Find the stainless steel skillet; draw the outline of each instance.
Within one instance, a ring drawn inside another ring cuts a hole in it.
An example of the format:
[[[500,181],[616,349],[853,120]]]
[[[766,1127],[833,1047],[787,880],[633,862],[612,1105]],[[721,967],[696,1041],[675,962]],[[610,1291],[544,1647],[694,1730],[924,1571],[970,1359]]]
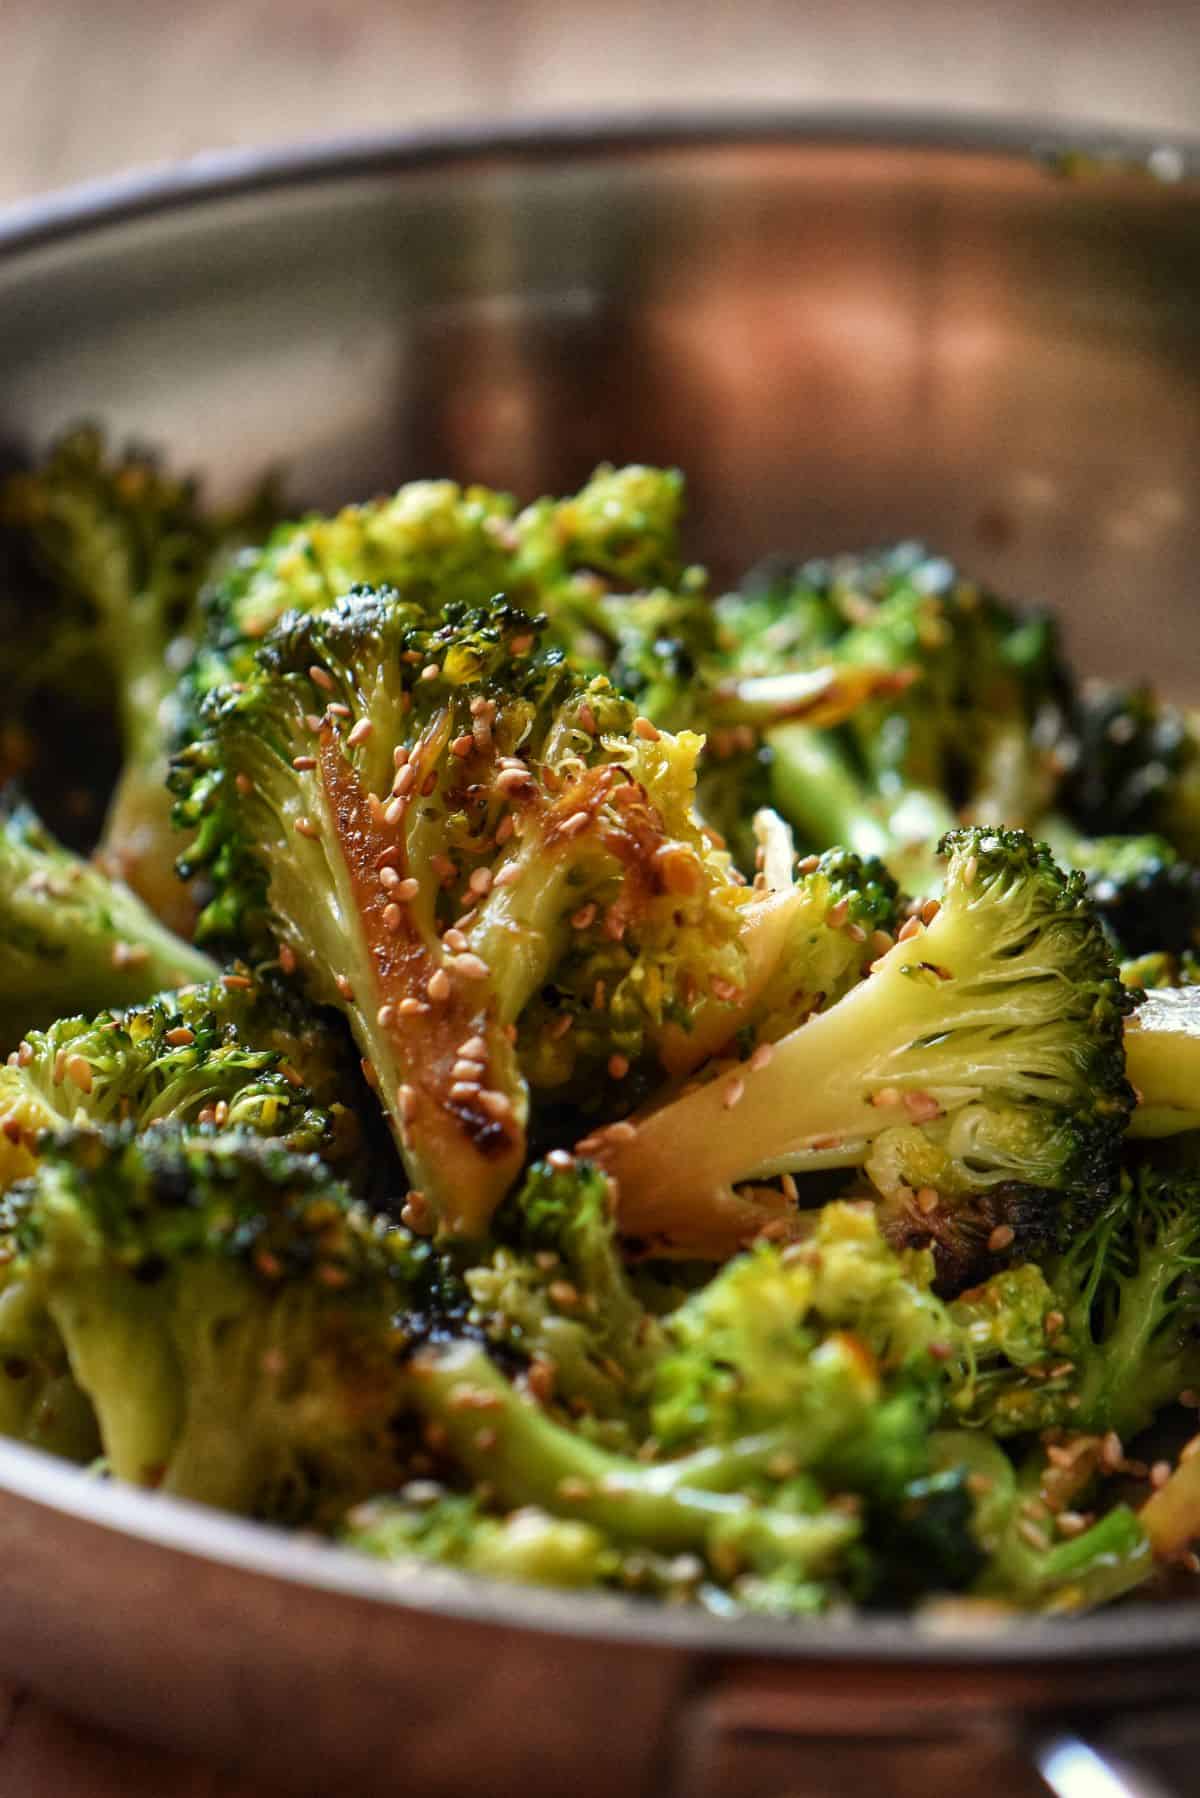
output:
[[[333,501],[440,472],[532,491],[566,486],[603,457],[678,460],[690,474],[698,552],[726,570],[773,546],[818,550],[919,533],[1013,592],[1056,600],[1081,660],[1102,672],[1147,671],[1182,692],[1200,693],[1200,156],[1194,146],[1025,127],[853,117],[577,126],[376,142],[196,164],[43,202],[0,219],[0,438],[25,449],[85,412],[168,448],[228,493],[277,460],[305,500]],[[1040,1753],[1060,1791],[1089,1773],[1078,1730],[1175,1739],[1184,1775],[1200,1671],[1200,1606],[1137,1607],[1069,1624],[1034,1623],[989,1634],[887,1621],[793,1627],[720,1621],[626,1603],[488,1588],[434,1573],[401,1577],[300,1540],[95,1483],[18,1449],[0,1445],[0,1669],[113,1726],[258,1766],[309,1791],[750,1793],[943,1792],[975,1780],[1009,1793],[1039,1790],[1029,1757]]]

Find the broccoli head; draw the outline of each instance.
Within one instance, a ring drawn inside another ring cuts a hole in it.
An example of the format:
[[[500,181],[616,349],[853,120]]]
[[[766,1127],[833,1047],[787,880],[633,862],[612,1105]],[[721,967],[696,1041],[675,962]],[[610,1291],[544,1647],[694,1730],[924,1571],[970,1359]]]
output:
[[[1063,876],[1044,849],[1022,833],[973,829],[952,834],[941,847],[947,859],[944,899],[925,908],[842,999],[739,1064],[721,1064],[681,1095],[631,1121],[633,1127],[593,1144],[591,1152],[616,1178],[621,1229],[651,1240],[694,1242],[723,1214],[737,1227],[736,1185],[780,1173],[865,1164],[886,1205],[903,1212],[900,1239],[933,1243],[961,1284],[967,1239],[944,1242],[937,1226],[948,1213],[970,1233],[978,1199],[988,1200],[985,1245],[1008,1249],[1018,1227],[1027,1241],[1055,1237],[1078,1206],[1091,1210],[1116,1188],[1118,1152],[1134,1098],[1125,1077],[1122,1025],[1136,998],[1121,982],[1103,932],[1085,897],[1082,874]]]
[[[129,888],[57,843],[29,807],[10,793],[0,800],[0,941],[4,952],[5,990],[0,1005],[0,1039],[12,1044],[23,1030],[45,1025],[64,1012],[136,1003],[163,989],[191,981],[211,981],[218,970],[211,958],[166,928]]]
[[[1159,699],[1149,687],[1090,682],[1083,686],[1072,714],[1073,765],[1062,796],[1062,807],[1075,826],[1086,834],[1158,835],[1166,838],[1177,853],[1188,860],[1200,860],[1200,735],[1194,715]]]
[[[192,986],[119,1011],[59,1020],[44,1032],[30,1031],[0,1069],[0,1188],[30,1174],[36,1166],[42,1133],[129,1123],[138,1132],[154,1126],[229,1129],[276,1137],[294,1150],[318,1152],[331,1161],[343,1158],[356,1146],[357,1129],[353,1111],[336,1094],[348,1092],[339,1046],[328,1027],[290,995],[269,994],[245,973],[233,973],[204,986]],[[313,1077],[329,1109],[319,1107],[304,1080]]]
[[[401,1401],[397,1360],[407,1341],[393,1321],[422,1283],[422,1259],[433,1252],[357,1205],[318,1160],[241,1132],[208,1138],[150,1134],[134,1140],[127,1132],[66,1132],[47,1145],[35,1176],[8,1193],[12,1277],[22,1281],[60,1333],[75,1379],[94,1405],[105,1455],[118,1478],[247,1514],[289,1521],[336,1521],[347,1506],[399,1481],[402,1460],[394,1421]]]
[[[575,1520],[552,1515],[529,1505],[503,1514],[488,1509],[475,1494],[454,1493],[428,1480],[413,1480],[399,1494],[376,1498],[354,1508],[342,1538],[347,1546],[390,1563],[434,1562],[495,1579],[575,1589],[616,1583],[623,1559],[600,1530]]]
[[[313,997],[346,1012],[404,1154],[413,1185],[442,1228],[478,1235],[524,1162],[529,1080],[536,1088],[588,1084],[627,1110],[666,1023],[682,1021],[717,981],[734,992],[742,963],[737,918],[748,896],[724,858],[710,847],[690,807],[699,739],[659,734],[601,679],[583,682],[540,639],[540,622],[499,601],[487,610],[425,609],[394,592],[355,591],[326,613],[289,615],[259,649],[255,677],[212,696],[204,736],[175,760],[180,821],[198,828],[188,867],[208,869],[217,892],[202,920],[202,934],[277,945],[282,963],[303,970]]]
[[[1063,865],[1084,870],[1088,894],[1121,957],[1134,958],[1161,952],[1176,957],[1192,954],[1200,944],[1200,868],[1182,858],[1164,837],[1151,835],[1079,838],[1053,822],[1047,832],[1056,857]]]

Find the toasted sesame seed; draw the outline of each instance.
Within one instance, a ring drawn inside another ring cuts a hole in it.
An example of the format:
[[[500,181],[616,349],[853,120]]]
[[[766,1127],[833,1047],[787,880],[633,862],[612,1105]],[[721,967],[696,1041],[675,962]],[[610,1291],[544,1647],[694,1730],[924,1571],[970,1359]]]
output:
[[[451,1071],[452,1078],[457,1081],[470,1081],[477,1085],[481,1084],[485,1063],[472,1059],[459,1058],[453,1063]]]
[[[921,921],[926,925],[931,924],[938,914],[941,908],[941,902],[936,898],[930,898],[922,905],[920,913]]]
[[[522,767],[504,767],[496,776],[494,784],[497,791],[505,795],[513,795],[530,784],[532,779],[529,769]]]
[[[632,1142],[637,1134],[637,1128],[631,1120],[623,1119],[610,1124],[603,1133],[609,1142],[616,1144]]]
[[[873,1106],[881,1108],[892,1108],[901,1105],[904,1097],[896,1087],[885,1087],[878,1090],[872,1095],[871,1102]]]
[[[335,978],[335,984],[340,995],[347,1001],[353,1001],[354,993],[352,985],[348,978],[343,974],[338,974]]]
[[[773,1044],[769,1042],[763,1042],[756,1047],[750,1056],[747,1064],[751,1072],[758,1072],[764,1070],[773,1058],[774,1050]]]
[[[922,927],[919,919],[915,917],[910,917],[901,928],[897,936],[897,941],[907,941],[919,935]]]
[[[478,1102],[485,1111],[497,1121],[504,1121],[511,1118],[513,1109],[508,1096],[498,1091],[485,1089],[478,1094]]]
[[[323,728],[324,720],[322,716],[318,714],[306,714],[304,720],[307,729],[313,734],[319,734]]]
[[[436,1003],[441,1003],[449,998],[451,990],[450,978],[445,968],[437,968],[430,977],[427,984],[427,991],[429,999]]]
[[[93,1071],[90,1063],[81,1054],[75,1054],[68,1057],[65,1064],[65,1073],[82,1092],[89,1093],[93,1090]],[[188,1039],[191,1040],[191,1032]]]
[[[221,984],[227,990],[250,990],[254,983],[248,976],[236,974],[226,974],[221,976]]]
[[[495,838],[497,845],[502,845],[512,838],[515,828],[515,822],[511,814],[505,814],[496,827]],[[496,876],[497,883],[501,877]],[[501,872],[509,873],[509,869]]]
[[[316,839],[320,836],[317,826],[306,816],[300,816],[295,821],[294,828],[297,833],[309,839]]]
[[[1124,1450],[1120,1436],[1114,1431],[1110,1431],[1105,1434],[1101,1445],[1100,1458],[1102,1466],[1109,1472],[1115,1471],[1124,1460]]]
[[[628,1058],[621,1054],[613,1054],[608,1058],[607,1069],[610,1077],[618,1081],[624,1079],[628,1074],[630,1064]]]
[[[483,897],[489,892],[493,883],[493,874],[489,868],[482,866],[473,870],[468,880],[467,885],[469,891],[478,897]]]
[[[392,890],[393,899],[402,903],[406,903],[417,897],[420,889],[419,882],[415,877],[409,876],[402,879]]]
[[[1055,1519],[1055,1526],[1059,1534],[1068,1538],[1072,1538],[1083,1533],[1088,1526],[1088,1519],[1085,1515],[1073,1510],[1065,1510],[1058,1513]]]
[[[971,855],[964,864],[961,877],[962,885],[969,887],[974,883],[978,869],[978,860],[975,855]]]
[[[916,1208],[923,1215],[931,1215],[938,1207],[940,1200],[940,1196],[936,1189],[926,1186],[917,1190],[915,1197]]]
[[[403,797],[394,797],[383,811],[383,820],[389,827],[393,827],[400,823],[404,817],[407,809],[407,800]]]
[[[660,740],[661,734],[651,721],[643,716],[638,716],[634,722],[634,731],[641,739],[652,742]]]
[[[588,827],[590,820],[589,812],[580,810],[568,816],[559,827],[559,835],[567,837],[576,835]]]
[[[849,899],[844,897],[829,906],[825,915],[825,921],[831,929],[838,929],[843,925],[847,918],[849,910]]]
[[[579,708],[579,721],[582,728],[588,735],[595,736],[598,728],[595,715],[589,703],[585,702]]]
[[[435,663],[431,663],[422,668],[419,678],[422,682],[430,682],[437,679],[441,673],[441,669],[439,665]]]
[[[941,1115],[941,1108],[937,1101],[928,1093],[919,1091],[902,1094],[902,1103],[911,1118],[918,1123],[931,1121]]]
[[[333,691],[335,687],[335,682],[328,672],[323,668],[317,665],[311,665],[308,671],[309,677],[313,684],[325,691]]]
[[[400,1218],[415,1234],[428,1234],[431,1219],[428,1202],[424,1193],[414,1189],[408,1193]]]
[[[735,1075],[725,1084],[722,1101],[724,1109],[733,1109],[743,1098],[745,1090],[745,1081],[741,1078]]]
[[[417,998],[411,996],[403,999],[398,1003],[397,1008],[398,1013],[403,1016],[412,1016],[427,1015],[430,1009],[429,1005]]]
[[[556,1369],[552,1362],[540,1357],[533,1360],[526,1371],[525,1380],[528,1389],[533,1397],[541,1404],[547,1404],[553,1396]]]
[[[555,1041],[560,1040],[572,1029],[574,1020],[570,1013],[562,1013],[548,1026],[547,1034],[550,1039]]]
[[[294,950],[287,943],[280,945],[278,957],[280,966],[283,972],[288,975],[293,974],[297,966],[297,961]]]
[[[1015,1233],[1012,1227],[1006,1224],[999,1224],[991,1232],[987,1240],[987,1246],[990,1253],[998,1253],[1011,1246],[1015,1238]]]
[[[223,1128],[229,1120],[229,1105],[225,1099],[220,1099],[214,1107],[214,1123],[219,1128]]]
[[[505,888],[520,879],[521,870],[517,862],[510,862],[503,867],[495,874],[492,885],[495,889]]]
[[[449,926],[443,934],[443,941],[447,947],[457,953],[466,952],[469,946],[468,940],[461,930],[454,926]]]
[[[798,1199],[799,1194],[796,1180],[792,1174],[785,1172],[780,1177],[781,1188],[785,1197],[791,1202],[795,1203]]]
[[[376,1021],[380,1028],[388,1029],[394,1024],[396,1016],[396,1007],[390,1003],[385,1003],[378,1008],[376,1015]]]
[[[864,928],[856,923],[850,923],[845,926],[845,934],[851,940],[857,943],[864,943],[867,939],[867,934]]]
[[[554,1304],[563,1309],[570,1309],[578,1306],[580,1302],[580,1292],[570,1281],[559,1279],[550,1283],[547,1289],[548,1295]]]
[[[164,1041],[171,1046],[186,1046],[192,1044],[195,1040],[194,1032],[186,1026],[177,1026],[164,1033]]]
[[[1155,1490],[1159,1490],[1167,1483],[1171,1476],[1172,1470],[1170,1463],[1165,1460],[1159,1460],[1151,1466],[1149,1476],[1150,1484]]]
[[[245,797],[254,792],[254,784],[249,775],[240,770],[235,777],[235,786],[237,791]]]
[[[1050,1546],[1050,1542],[1046,1532],[1030,1519],[1022,1519],[1017,1526],[1017,1532],[1028,1545],[1039,1552],[1046,1552]]]
[[[362,718],[353,726],[346,739],[348,746],[357,747],[369,740],[375,727],[369,718]]]
[[[597,914],[597,905],[593,902],[589,902],[576,910],[571,916],[570,921],[573,928],[581,930],[589,928],[594,921]]]
[[[450,1087],[449,1096],[453,1099],[464,1101],[474,1100],[479,1094],[480,1089],[478,1079],[468,1080],[455,1080]]]
[[[469,951],[455,956],[452,964],[455,973],[468,980],[483,980],[489,978],[490,970],[487,964],[477,955]]]
[[[314,769],[317,765],[316,758],[311,755],[299,755],[292,759],[292,768],[298,771],[308,771]]]
[[[482,1035],[476,1034],[468,1038],[458,1047],[457,1053],[460,1059],[474,1060],[482,1063],[486,1062],[488,1055],[488,1046]]]
[[[394,867],[386,864],[379,872],[380,883],[387,891],[391,891],[400,885],[400,876]]]
[[[474,738],[471,732],[465,732],[453,739],[450,745],[450,751],[456,758],[465,759],[471,752],[474,746]]]
[[[1051,1337],[1059,1333],[1065,1325],[1065,1315],[1059,1310],[1052,1310],[1046,1314],[1044,1321],[1044,1330],[1047,1337]]]
[[[403,921],[404,914],[401,906],[393,901],[383,907],[382,922],[386,930],[392,933],[399,932]]]
[[[402,1122],[406,1124],[412,1121],[416,1108],[416,1095],[415,1090],[411,1085],[402,1084],[397,1087],[396,1094],[396,1102],[397,1110]]]

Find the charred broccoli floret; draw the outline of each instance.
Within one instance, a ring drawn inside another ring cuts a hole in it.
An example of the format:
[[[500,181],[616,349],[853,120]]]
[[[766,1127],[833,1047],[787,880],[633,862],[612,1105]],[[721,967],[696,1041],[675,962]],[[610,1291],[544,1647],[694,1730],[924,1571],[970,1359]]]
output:
[[[238,544],[265,526],[266,505],[257,501],[241,514],[215,518],[202,511],[195,482],[165,472],[157,459],[139,448],[111,455],[97,429],[83,425],[66,434],[34,471],[11,477],[0,496],[0,518],[27,531],[36,558],[57,586],[60,601],[32,622],[34,642],[26,661],[29,699],[39,698],[42,687],[73,690],[90,700],[100,684],[114,696],[125,763],[109,808],[100,854],[110,872],[123,879],[174,928],[188,929],[194,910],[173,869],[178,847],[170,827],[170,801],[165,789],[166,757],[175,729],[176,685],[196,627],[200,588]],[[20,624],[26,638],[32,625],[27,615]]]
[[[540,640],[540,622],[510,607],[425,609],[395,592],[355,591],[327,613],[288,616],[259,650],[254,678],[212,696],[204,736],[175,761],[180,820],[199,829],[188,866],[208,869],[217,893],[202,920],[202,934],[278,944],[281,962],[302,969],[313,997],[347,1013],[417,1189],[443,1229],[478,1235],[524,1162],[528,1089],[585,1082],[629,1108],[643,1057],[653,1067],[664,1025],[684,1020],[717,979],[734,991],[742,962],[737,917],[748,894],[706,840],[690,807],[699,739],[659,734],[600,678],[584,684]]]
[[[1200,734],[1194,714],[1160,700],[1149,687],[1086,682],[1072,714],[1073,766],[1062,796],[1063,809],[1084,834],[1160,835],[1187,860],[1200,860]]]
[[[1057,859],[1064,866],[1081,869],[1086,876],[1088,896],[1105,925],[1119,955],[1128,959],[1161,952],[1176,957],[1194,953],[1200,943],[1200,868],[1182,858],[1165,838],[1151,835],[1080,838],[1051,819],[1045,831]]]
[[[3,954],[4,991],[0,1001],[0,1041],[11,1046],[23,1030],[46,1025],[65,1012],[136,1003],[160,990],[190,981],[210,981],[218,971],[212,959],[165,927],[129,888],[57,843],[28,806],[10,793],[0,797],[0,950]]]
[[[995,1248],[1010,1246],[1017,1228],[1027,1242],[1055,1237],[1075,1208],[1092,1209],[1116,1188],[1119,1147],[1134,1099],[1124,1073],[1122,1025],[1136,998],[1121,982],[1101,928],[1085,898],[1082,875],[1063,876],[1044,849],[1022,833],[976,829],[954,833],[942,846],[948,861],[943,902],[908,924],[863,982],[772,1045],[769,1053],[716,1068],[694,1088],[635,1119],[629,1132],[592,1141],[592,1152],[617,1180],[620,1227],[639,1238],[696,1244],[727,1216],[734,1231],[742,1226],[737,1183],[825,1167],[867,1166],[901,1241],[935,1242],[949,1278],[957,1280],[998,1229]]]
[[[336,1095],[347,1092],[340,1049],[329,1028],[293,1000],[266,993],[245,974],[235,973],[207,985],[187,987],[125,1010],[59,1020],[43,1032],[30,1030],[0,1069],[0,1188],[30,1174],[36,1166],[41,1134],[71,1127],[96,1129],[127,1122],[138,1132],[154,1126],[243,1130],[278,1138],[290,1148],[342,1159],[354,1146],[358,1132],[352,1111]],[[305,1079],[313,1078],[328,1109],[318,1104]]]
[[[400,1480],[403,1462],[394,1425],[402,1397],[397,1360],[408,1339],[394,1320],[423,1285],[423,1259],[434,1251],[359,1207],[319,1161],[250,1135],[231,1133],[211,1139],[82,1132],[62,1135],[47,1146],[35,1177],[11,1189],[7,1201],[15,1257],[8,1272],[48,1314],[65,1345],[73,1375],[94,1406],[105,1456],[118,1478],[247,1514],[294,1521],[336,1521],[349,1505]]]
[[[834,730],[815,730],[803,722],[779,724],[767,734],[773,801],[809,848],[839,845],[883,858],[912,890],[927,891],[939,873],[929,847],[966,816],[987,823],[1032,827],[1045,811],[1057,786],[1068,686],[1052,624],[1043,614],[1014,610],[919,545],[905,544],[883,552],[803,565],[722,603],[722,623],[735,639],[734,665],[745,674],[830,662],[846,679],[861,670],[891,671],[902,688],[861,704]]]

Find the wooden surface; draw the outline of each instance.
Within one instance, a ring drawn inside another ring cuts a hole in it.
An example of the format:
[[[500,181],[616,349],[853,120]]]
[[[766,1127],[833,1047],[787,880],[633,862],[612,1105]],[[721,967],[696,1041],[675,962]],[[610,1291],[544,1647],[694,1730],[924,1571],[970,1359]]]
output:
[[[163,163],[211,149],[480,116],[600,108],[869,103],[1068,115],[1139,125],[1196,129],[1200,47],[1191,0],[1142,0],[1137,7],[1078,0],[992,0],[986,7],[953,0],[849,0],[840,8],[797,0],[589,0],[421,0],[210,0],[188,7],[157,0],[0,0],[0,203],[137,164]],[[108,1738],[0,1685],[0,1798],[273,1798],[232,1776]]]

